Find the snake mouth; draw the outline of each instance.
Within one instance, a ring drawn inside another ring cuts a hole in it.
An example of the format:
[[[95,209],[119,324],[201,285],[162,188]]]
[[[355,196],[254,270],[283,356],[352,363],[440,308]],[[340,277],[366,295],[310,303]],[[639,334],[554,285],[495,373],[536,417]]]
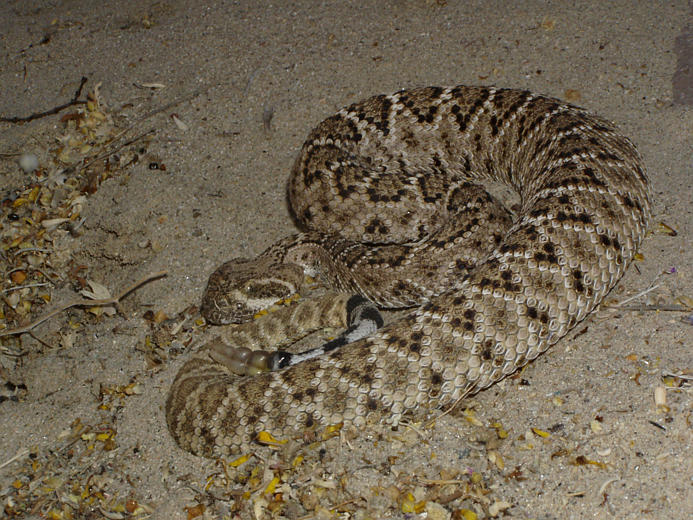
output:
[[[303,278],[303,269],[298,266],[277,263],[270,259],[261,256],[254,260],[239,258],[231,260],[220,267],[210,276],[208,285],[203,296],[200,311],[208,322],[215,325],[241,324],[251,320],[258,314],[274,305],[289,299],[299,291]]]
[[[298,293],[291,288],[281,283],[279,285],[269,284],[271,287],[258,288],[232,291],[223,297],[215,299],[211,298],[204,298],[200,311],[208,322],[215,325],[243,324],[265,313],[275,305],[289,304],[297,299]]]

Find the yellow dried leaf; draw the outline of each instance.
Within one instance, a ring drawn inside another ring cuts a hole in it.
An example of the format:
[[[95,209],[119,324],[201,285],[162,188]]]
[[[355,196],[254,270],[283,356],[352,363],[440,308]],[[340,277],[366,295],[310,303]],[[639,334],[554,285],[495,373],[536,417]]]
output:
[[[478,515],[473,511],[468,509],[460,509],[462,510],[458,510],[458,512],[463,520],[476,520],[478,519]]]
[[[547,438],[550,437],[550,433],[533,427],[532,429],[531,427],[532,432],[539,436],[543,438]]]
[[[38,197],[40,190],[40,188],[41,187],[37,186],[32,189],[27,198],[32,203],[36,201]]]
[[[505,430],[500,422],[495,422],[491,424],[491,427],[494,428],[499,439],[504,439],[508,437],[509,433]]]
[[[662,379],[662,383],[667,387],[673,388],[677,388],[681,386],[682,382],[682,379],[672,376],[663,376]]]
[[[345,423],[341,422],[333,425],[328,425],[323,432],[322,437],[324,441],[335,436],[338,435],[344,424]]]
[[[21,315],[25,315],[29,313],[31,309],[31,302],[27,300],[21,301],[15,310],[16,312]]]
[[[634,260],[639,261],[643,261],[644,259],[644,255],[640,253],[636,253],[633,258]]]
[[[249,460],[250,456],[250,454],[246,454],[241,456],[230,462],[229,461],[229,466],[234,467],[234,468],[239,466],[243,464]]]
[[[267,445],[272,445],[277,446],[282,445],[287,443],[287,440],[279,440],[275,438],[272,434],[266,431],[260,431],[257,436],[257,440],[260,444]]]
[[[402,501],[401,505],[401,509],[402,513],[415,513],[415,499],[413,495],[409,491],[405,496]]]
[[[141,384],[136,382],[134,382],[129,384],[123,388],[123,392],[127,395],[139,395],[143,393],[143,389]]]
[[[98,307],[93,307],[87,308],[87,311],[95,316],[99,317],[99,316],[103,315],[104,311],[103,307],[97,306]]]
[[[674,237],[678,235],[677,231],[663,222],[659,222],[656,227],[656,232],[660,234],[663,234]]]
[[[600,462],[588,459],[584,456],[581,455],[576,457],[575,462],[576,465],[594,465],[600,468],[601,469],[607,469],[607,467],[605,463]]]
[[[483,423],[475,416],[475,412],[473,409],[467,408],[463,411],[463,415],[466,420],[472,424],[476,426],[483,426]]]
[[[274,493],[275,490],[277,485],[280,481],[279,477],[275,476],[269,483],[266,487],[263,493],[266,494],[270,494]]]

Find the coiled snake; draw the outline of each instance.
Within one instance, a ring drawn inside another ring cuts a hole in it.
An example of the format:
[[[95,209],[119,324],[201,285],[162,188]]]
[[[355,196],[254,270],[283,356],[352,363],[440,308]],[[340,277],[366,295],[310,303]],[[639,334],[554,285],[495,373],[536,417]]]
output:
[[[544,352],[591,312],[620,279],[642,241],[651,215],[648,180],[635,146],[609,122],[564,102],[518,90],[460,86],[420,88],[374,97],[344,109],[319,124],[306,140],[289,178],[288,197],[297,223],[307,231],[280,241],[254,260],[237,259],[222,265],[211,277],[202,304],[203,315],[213,323],[245,322],[260,309],[299,290],[304,273],[315,275],[342,294],[329,295],[237,330],[224,331],[184,365],[176,377],[165,405],[168,427],[179,446],[196,454],[212,457],[234,454],[248,447],[262,429],[283,438],[299,436],[305,430],[343,422],[362,428],[376,421],[396,425],[406,414],[451,404],[460,397],[488,387]],[[264,353],[251,362],[244,347],[260,340],[263,349],[283,335],[299,336],[321,319],[348,326],[350,294],[360,294],[380,307],[413,308],[404,316],[363,338],[284,368],[237,376],[234,369],[250,364],[267,365]],[[487,181],[503,183],[519,195],[519,208],[513,216],[480,185]]]

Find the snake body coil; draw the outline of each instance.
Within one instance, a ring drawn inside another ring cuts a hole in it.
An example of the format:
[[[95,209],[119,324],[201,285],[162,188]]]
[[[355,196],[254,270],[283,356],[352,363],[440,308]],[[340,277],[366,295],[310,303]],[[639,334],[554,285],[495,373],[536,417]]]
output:
[[[184,365],[174,381],[165,407],[169,430],[182,448],[207,457],[226,456],[248,447],[259,431],[267,430],[277,437],[293,437],[308,429],[344,421],[361,428],[375,421],[394,425],[419,409],[444,406],[464,395],[486,388],[540,355],[588,315],[621,278],[643,239],[650,217],[649,186],[642,162],[633,144],[609,122],[563,102],[517,90],[458,86],[453,88],[424,88],[377,96],[344,109],[324,121],[308,136],[289,179],[289,200],[297,222],[308,231],[280,241],[254,260],[231,260],[211,276],[201,310],[210,321],[224,323],[245,321],[260,308],[297,290],[305,271],[345,293],[359,293],[381,307],[414,307],[409,313],[368,337],[287,368],[250,376],[237,376],[203,350]],[[282,319],[310,322],[320,313],[333,314],[344,325],[346,296],[319,301]],[[489,181],[503,183],[519,195],[520,206],[514,217],[479,185]],[[272,319],[245,333],[268,339],[287,328],[302,328]]]

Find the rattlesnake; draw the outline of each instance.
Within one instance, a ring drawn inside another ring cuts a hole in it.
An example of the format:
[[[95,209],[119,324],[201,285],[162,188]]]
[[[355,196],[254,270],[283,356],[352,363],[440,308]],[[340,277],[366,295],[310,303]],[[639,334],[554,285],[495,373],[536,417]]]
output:
[[[305,320],[327,308],[344,326],[347,297],[331,297],[250,327],[251,332],[225,332],[185,364],[176,377],[166,403],[166,418],[173,437],[183,449],[208,457],[225,456],[248,448],[262,429],[280,438],[298,437],[307,430],[344,422],[362,428],[376,422],[397,425],[405,415],[454,403],[458,398],[488,387],[544,352],[591,312],[619,280],[638,249],[650,219],[650,191],[642,161],[633,144],[609,122],[564,102],[518,90],[460,86],[452,88],[430,87],[377,96],[344,109],[319,124],[308,137],[293,168],[288,187],[289,202],[297,223],[309,231],[283,239],[254,260],[232,260],[211,275],[201,310],[211,323],[247,321],[259,309],[298,290],[305,271],[344,293],[360,293],[381,307],[416,307],[370,336],[288,368],[239,377],[223,364],[225,352],[239,352],[234,336],[246,334],[240,345],[289,333],[276,321]],[[474,182],[496,181],[510,187],[521,199],[514,217]]]

